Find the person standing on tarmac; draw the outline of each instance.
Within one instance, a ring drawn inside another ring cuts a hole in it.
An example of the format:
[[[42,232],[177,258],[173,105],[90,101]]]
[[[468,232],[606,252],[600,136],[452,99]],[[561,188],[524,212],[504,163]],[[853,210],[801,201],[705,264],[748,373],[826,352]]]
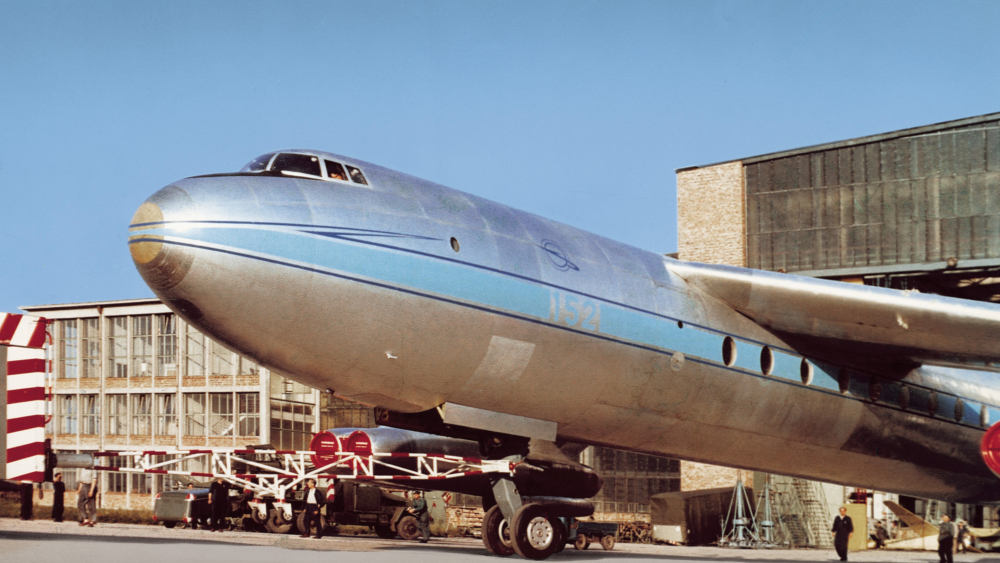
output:
[[[939,547],[938,552],[940,563],[953,563],[953,555],[955,548],[954,540],[957,535],[957,529],[954,523],[950,523],[950,516],[946,514],[941,516],[942,523],[939,527],[939,534],[938,539]]]
[[[430,516],[426,501],[422,496],[421,492],[415,491],[412,506],[409,510],[418,520],[418,527],[422,536],[421,543],[427,543],[430,537],[429,524]]]
[[[847,511],[846,507],[841,506],[839,510],[840,515],[835,518],[832,529],[836,551],[841,561],[847,561],[849,540],[853,535],[854,529],[852,519],[846,515]]]
[[[65,484],[62,480],[62,473],[55,473],[53,480],[53,498],[52,511],[51,515],[54,522],[63,522],[64,508],[64,504]]]
[[[90,468],[84,468],[79,471],[77,494],[77,502],[79,525],[93,527],[96,522],[97,516],[96,510],[97,476],[94,470]]]
[[[228,494],[229,487],[224,481],[222,477],[217,477],[210,487],[208,501],[211,513],[211,531],[224,532],[224,522],[228,514],[229,503]]]
[[[322,539],[324,530],[320,511],[324,507],[325,500],[322,494],[316,487],[316,480],[311,478],[306,481],[305,500],[305,528],[300,537],[309,539],[312,526],[317,529],[315,539]]]

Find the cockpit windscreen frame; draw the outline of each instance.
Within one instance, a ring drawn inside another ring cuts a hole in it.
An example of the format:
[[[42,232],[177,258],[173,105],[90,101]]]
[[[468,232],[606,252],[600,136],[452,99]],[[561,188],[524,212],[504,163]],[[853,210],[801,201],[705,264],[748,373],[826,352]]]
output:
[[[346,164],[341,162],[317,155],[305,153],[279,151],[262,155],[254,159],[240,170],[241,173],[270,173],[293,177],[331,182],[337,182],[360,187],[371,188],[366,176],[358,166]],[[296,163],[304,156],[316,163],[320,175],[311,174],[307,169],[312,167],[310,163]],[[296,170],[276,169],[286,161],[293,168],[299,168]]]

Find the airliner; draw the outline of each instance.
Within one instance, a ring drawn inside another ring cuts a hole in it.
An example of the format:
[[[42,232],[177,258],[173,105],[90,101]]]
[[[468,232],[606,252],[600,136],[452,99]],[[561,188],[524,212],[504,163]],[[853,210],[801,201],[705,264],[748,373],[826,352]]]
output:
[[[158,190],[139,207],[129,226],[129,248],[139,273],[158,297],[185,320],[223,344],[299,382],[378,408],[385,423],[480,441],[486,452],[505,457],[531,439],[598,445],[948,501],[984,503],[1000,501],[1000,436],[984,436],[1000,415],[1000,305],[748,269],[676,260],[365,161],[314,150],[284,150],[259,156],[238,172],[189,177]]]

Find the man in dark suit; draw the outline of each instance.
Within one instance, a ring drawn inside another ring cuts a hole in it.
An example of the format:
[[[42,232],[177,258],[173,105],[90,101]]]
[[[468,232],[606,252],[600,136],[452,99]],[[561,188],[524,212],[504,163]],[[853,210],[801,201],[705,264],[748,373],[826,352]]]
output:
[[[62,480],[62,473],[55,473],[53,480],[53,490],[52,519],[56,522],[63,522],[64,508],[64,504],[65,484]]]
[[[832,530],[836,552],[839,556],[841,561],[847,561],[848,547],[849,540],[853,535],[854,529],[852,519],[846,515],[847,511],[846,507],[841,507],[839,510],[840,515],[835,518]]]
[[[315,539],[321,539],[323,536],[323,524],[320,512],[326,502],[324,496],[316,487],[316,480],[311,478],[306,481],[306,485],[304,501],[305,509],[305,529],[301,530],[300,537],[305,538],[310,537],[311,528],[315,525],[316,531]]]
[[[211,512],[211,531],[223,532],[225,527],[224,524],[228,515],[229,504],[228,491],[229,487],[224,481],[222,477],[217,477],[210,487],[208,501]]]

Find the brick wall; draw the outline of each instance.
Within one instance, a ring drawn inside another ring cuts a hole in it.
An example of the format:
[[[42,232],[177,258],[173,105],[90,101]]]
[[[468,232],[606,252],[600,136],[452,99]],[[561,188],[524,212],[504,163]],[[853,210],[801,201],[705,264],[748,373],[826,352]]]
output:
[[[680,259],[690,261],[738,266],[746,266],[745,207],[744,178],[742,162],[734,162],[678,172],[677,177],[678,203],[678,250]],[[694,462],[681,461],[681,491],[700,490],[734,486],[739,470]],[[744,481],[752,486],[751,472],[744,472]]]
[[[687,491],[702,490],[735,486],[737,475],[741,475],[745,485],[749,487],[753,487],[753,471],[741,471],[736,469],[694,462],[681,461],[681,491]]]
[[[680,260],[739,266],[746,266],[745,207],[743,163],[734,162],[679,172],[677,176],[678,206],[678,247]]]

